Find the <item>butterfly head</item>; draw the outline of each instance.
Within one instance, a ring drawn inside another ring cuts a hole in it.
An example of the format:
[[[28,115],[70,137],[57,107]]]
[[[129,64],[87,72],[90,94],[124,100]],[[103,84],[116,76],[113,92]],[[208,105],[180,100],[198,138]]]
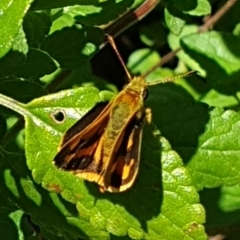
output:
[[[147,86],[146,81],[143,77],[140,76],[132,78],[130,82],[126,87],[126,89],[132,91],[136,92],[140,97],[141,95],[143,99],[145,99]]]

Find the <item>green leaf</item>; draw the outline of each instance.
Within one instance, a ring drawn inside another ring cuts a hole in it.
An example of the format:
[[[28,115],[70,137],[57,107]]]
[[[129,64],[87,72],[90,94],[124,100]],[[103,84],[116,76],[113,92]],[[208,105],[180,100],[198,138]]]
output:
[[[12,50],[15,51],[16,51],[25,55],[28,51],[29,48],[26,42],[26,39],[25,34],[22,28],[20,28],[20,29],[14,40],[14,42],[12,46]]]
[[[226,212],[232,212],[240,209],[240,202],[238,197],[240,192],[240,187],[237,183],[237,185],[229,187],[226,186],[222,187],[221,192],[221,196],[219,201],[219,205],[222,210]]]
[[[50,34],[54,32],[62,29],[66,27],[72,27],[75,23],[76,22],[75,19],[73,19],[69,14],[65,14],[61,13],[63,12],[62,8],[60,11],[58,8],[58,12],[55,13],[57,15],[56,19],[52,22],[51,31],[50,29]],[[54,13],[52,15],[53,15],[52,18],[54,18]],[[58,16],[59,14],[61,16]]]
[[[116,87],[112,84],[93,75],[91,67],[91,65],[88,61],[86,64],[81,66],[80,68],[73,71],[69,75],[65,80],[63,83],[58,85],[57,90],[59,90],[68,89],[73,87],[90,86],[94,86],[101,90],[105,90],[106,89],[111,90],[115,92],[117,92],[117,91]]]
[[[166,44],[166,31],[162,24],[159,20],[154,18],[145,25],[143,25],[140,29],[140,37],[143,43],[150,47],[158,48],[164,46],[162,45]]]
[[[239,164],[237,160],[238,159],[240,146],[239,145],[238,137],[240,117],[238,113],[230,110],[224,112],[220,107],[210,111],[210,118],[205,131],[199,138],[198,144],[190,162],[186,165],[192,177],[194,185],[199,189],[206,187],[211,188],[224,185],[232,186],[238,183],[240,178],[239,171]]]
[[[169,39],[169,44],[172,50],[175,50],[182,46],[180,46],[180,44],[181,39],[185,36],[188,36],[196,33],[198,29],[197,26],[191,26],[187,25],[189,26],[184,27],[180,35],[178,36],[172,35],[174,34],[169,34],[168,41]],[[186,53],[183,51],[181,51],[177,53],[177,55],[180,59],[182,61],[188,66],[192,69],[196,70],[197,71],[203,76],[205,76],[206,75],[204,69],[202,69],[200,65],[195,59],[191,57]],[[198,33],[197,35],[199,36]]]
[[[46,13],[34,12],[29,12],[25,17],[24,19],[23,26],[24,31],[26,35],[27,42],[29,46],[30,47],[35,48],[39,48],[46,37],[50,30],[51,25],[51,21],[50,17]]]
[[[186,27],[178,38],[174,35],[170,35],[169,38],[172,48],[175,49],[179,46],[177,42],[180,40],[181,46],[185,52],[180,52],[178,55],[181,60],[189,66],[200,73],[200,75],[207,77],[207,83],[209,88],[213,88],[223,94],[228,95],[235,95],[239,88],[239,82],[238,80],[240,76],[240,49],[238,46],[239,38],[230,33],[221,33],[212,31],[207,33],[198,34],[192,32],[196,31],[196,28],[192,26],[193,27]]]
[[[240,66],[240,55],[239,38],[230,33],[221,33],[212,31],[207,33],[198,34],[194,34],[186,36],[182,39],[181,44],[185,52],[195,60],[206,71],[207,75],[208,84],[211,84],[219,91],[226,94],[235,94],[239,88]]]
[[[240,35],[240,23],[236,25],[233,31],[233,33],[234,35],[239,37]]]
[[[172,34],[177,35],[179,35],[181,33],[186,21],[185,20],[183,17],[177,15],[179,15],[175,9],[171,9],[171,10],[166,8],[164,12],[165,16],[165,19],[166,23]]]
[[[75,69],[86,63],[86,62],[93,54],[97,52],[99,46],[103,39],[103,31],[98,28],[90,27],[85,27],[78,29],[75,27],[67,28],[55,32],[49,36],[47,38],[43,44],[42,43],[41,49],[49,53],[50,56],[57,60],[61,67],[69,69]]]
[[[47,91],[44,89],[38,84],[32,82],[26,81],[13,80],[11,81],[6,81],[0,82],[0,93],[4,94],[22,102],[26,103],[30,101],[36,97],[37,96],[39,97],[47,94]],[[21,89],[21,91],[19,94],[19,89]]]
[[[16,205],[29,214],[33,222],[39,226],[40,228],[40,232],[61,236],[65,239],[89,238],[95,234],[102,239],[109,239],[107,233],[98,230],[90,224],[78,218],[79,214],[76,210],[75,206],[67,202],[55,193],[50,193],[37,184],[32,180],[31,175],[26,165],[26,161],[23,155],[8,152],[1,148],[0,149],[0,170],[1,182],[0,186],[1,190],[1,194],[11,200]],[[83,230],[79,229],[81,225]],[[11,239],[19,239],[17,238],[8,238]],[[57,186],[55,186],[55,190],[57,190]],[[41,231],[42,228],[45,231]],[[2,201],[1,197],[0,204]]]
[[[219,68],[225,69],[227,75],[233,74],[235,72],[239,71],[240,67],[239,65],[240,59],[239,54],[240,56],[240,48],[237,43],[239,42],[239,38],[230,33],[222,33],[211,31],[212,32],[205,33],[199,34],[201,35],[195,34],[185,36],[182,40],[183,47],[198,53],[200,55],[206,54],[204,57],[210,59],[218,64]]]
[[[32,5],[31,8],[31,10],[39,10],[48,9],[59,8],[67,6],[76,5],[93,5],[100,4],[98,3],[102,1],[100,0],[68,0],[67,2],[64,0],[35,0]]]
[[[160,138],[155,130],[150,126],[146,126],[143,138],[140,170],[138,179],[132,189],[120,194],[100,193],[96,184],[79,179],[72,174],[60,171],[53,166],[52,162],[63,133],[70,126],[81,116],[87,112],[96,103],[110,98],[111,94],[99,91],[92,87],[64,91],[37,99],[24,106],[19,105],[14,108],[26,117],[26,149],[27,163],[36,182],[40,183],[49,190],[61,193],[64,199],[76,205],[81,216],[73,216],[69,219],[69,223],[79,222],[78,229],[87,232],[86,223],[89,223],[87,234],[93,239],[97,234],[95,229],[118,236],[128,236],[133,239],[157,239],[161,238],[170,239],[186,238],[199,239],[206,239],[203,229],[204,211],[198,201],[198,195],[191,183],[189,175],[176,152],[172,151],[168,143],[164,138]],[[60,111],[65,116],[63,121],[59,122],[53,117]],[[89,225],[93,226],[90,232]],[[147,226],[148,232],[143,226]],[[56,222],[54,227],[58,228]],[[151,132],[155,132],[155,137]]]
[[[208,0],[182,0],[178,1],[174,0],[166,0],[170,3],[175,7],[184,12],[185,13],[195,16],[201,16],[210,14],[211,10],[211,6]]]
[[[215,229],[220,227],[221,228],[228,228],[232,226],[235,226],[239,224],[240,220],[239,212],[237,211],[226,211],[222,208],[221,203],[221,199],[226,193],[223,192],[226,190],[219,188],[216,188],[212,189],[204,189],[204,190],[200,192],[201,201],[203,204],[207,212],[208,212],[207,216],[206,229],[209,232],[215,232]],[[227,235],[230,237],[229,239],[237,239],[237,237],[232,238],[231,235],[233,234],[230,232],[231,233]],[[229,191],[234,191],[233,189]]]
[[[55,63],[51,57],[49,55],[42,51],[37,49],[29,49],[29,50],[26,56],[26,60],[21,66],[15,74],[17,76],[22,78],[31,79],[36,79],[41,77],[47,74],[49,74],[53,72],[57,69],[57,67]]]
[[[127,66],[131,71],[135,75],[140,73],[141,74],[145,72],[151,68],[152,66],[160,61],[160,57],[158,53],[148,48],[143,48],[145,49],[140,49],[136,51],[131,54],[128,61]]]
[[[0,29],[1,33],[0,44],[0,58],[4,56],[11,48],[14,41],[18,33],[22,23],[22,20],[28,9],[32,0],[21,0],[16,1],[8,0],[1,0],[0,5]]]
[[[199,0],[197,1],[197,5],[193,10],[187,11],[184,12],[187,13],[190,15],[197,16],[202,16],[207,15],[211,13],[211,6],[208,0]]]
[[[23,211],[20,210],[12,211],[8,209],[2,208],[0,210],[0,233],[2,238],[5,239],[16,239],[23,240],[28,238],[26,237],[30,237],[33,233],[33,231],[28,223]],[[31,238],[37,240],[37,237],[33,238]]]
[[[211,90],[209,90],[208,93],[207,93],[201,97],[201,101],[211,106],[227,108],[234,106],[237,106],[239,102],[238,99],[239,97],[240,99],[240,93],[238,92],[235,96],[233,95],[226,94],[222,94],[219,92],[213,89]]]
[[[82,5],[66,7],[64,10],[64,12],[70,15],[82,24],[90,26],[101,25],[109,23],[109,21],[113,20],[119,17],[120,14],[124,13],[127,9],[129,7],[133,4],[133,0],[114,0],[109,1],[104,1],[99,4],[96,6],[80,6]],[[108,10],[111,9],[110,11]]]
[[[26,58],[25,57],[22,53],[16,51],[10,50],[4,57],[0,59],[0,77],[5,77],[14,74],[18,69],[25,61]]]

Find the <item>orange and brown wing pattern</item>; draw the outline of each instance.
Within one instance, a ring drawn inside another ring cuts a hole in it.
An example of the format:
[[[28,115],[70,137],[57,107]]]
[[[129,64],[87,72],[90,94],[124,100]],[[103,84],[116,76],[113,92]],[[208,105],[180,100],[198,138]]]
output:
[[[144,112],[143,101],[134,90],[125,89],[111,102],[107,104],[98,104],[87,114],[67,131],[63,138],[61,149],[54,159],[55,165],[64,170],[69,171],[81,178],[98,183],[101,191],[119,192],[128,189],[133,183],[138,173],[139,159]]]
[[[128,125],[124,134],[123,138],[118,150],[115,155],[110,171],[110,184],[106,190],[112,192],[120,192],[124,191],[132,186],[135,180],[138,173],[140,158],[141,142],[144,117],[139,119],[135,116],[132,120]]]
[[[139,97],[135,93],[125,92],[123,90],[114,101],[111,108],[109,121],[103,136],[102,148],[104,153],[103,156],[102,174],[103,178],[99,179],[98,184],[103,187],[100,190],[114,192],[123,191],[132,186],[137,174],[139,163],[139,155],[141,142],[143,122],[145,117],[143,103]]]
[[[101,144],[100,144],[103,133],[108,121],[111,103],[102,103],[96,105],[92,110],[76,123],[65,133],[60,150],[54,159],[54,164],[61,169],[75,173],[75,174],[87,172],[92,173],[92,177],[83,174],[81,177],[86,179],[90,181],[97,181],[102,158],[101,153]],[[98,161],[96,161],[96,154],[98,154]]]

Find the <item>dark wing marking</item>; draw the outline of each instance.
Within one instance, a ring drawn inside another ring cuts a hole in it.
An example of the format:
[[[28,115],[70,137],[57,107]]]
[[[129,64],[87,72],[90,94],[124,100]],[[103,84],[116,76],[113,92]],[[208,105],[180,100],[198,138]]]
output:
[[[63,142],[62,146],[60,150],[54,158],[54,162],[57,167],[70,171],[81,170],[85,169],[93,162],[93,158],[98,145],[108,121],[111,104],[110,102],[108,105],[104,104],[98,104],[88,113],[81,119],[70,128],[66,133],[63,138]]]
[[[70,128],[67,130],[63,137],[61,145],[62,146],[74,136],[80,132],[84,129],[97,118],[106,106],[107,106],[108,102],[103,102],[96,104],[91,110],[78,121]]]
[[[143,122],[144,116],[142,116],[141,119],[137,119],[136,117],[131,121],[127,127],[126,131],[123,133],[125,134],[123,138],[120,146],[114,158],[113,166],[111,170],[111,176],[109,188],[108,190],[114,192],[123,191],[131,187],[137,175],[138,171],[140,158],[141,142],[142,136]]]

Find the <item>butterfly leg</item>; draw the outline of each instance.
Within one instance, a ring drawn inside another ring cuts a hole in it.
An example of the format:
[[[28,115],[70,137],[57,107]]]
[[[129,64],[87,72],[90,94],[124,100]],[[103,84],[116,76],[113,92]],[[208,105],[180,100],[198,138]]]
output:
[[[145,121],[149,124],[153,123],[152,122],[152,112],[150,108],[146,108],[145,111]]]
[[[156,124],[152,123],[152,112],[150,108],[146,108],[145,111],[145,122],[146,120],[147,124],[151,124],[152,132],[155,137],[159,137],[161,134],[159,130],[155,125]]]

